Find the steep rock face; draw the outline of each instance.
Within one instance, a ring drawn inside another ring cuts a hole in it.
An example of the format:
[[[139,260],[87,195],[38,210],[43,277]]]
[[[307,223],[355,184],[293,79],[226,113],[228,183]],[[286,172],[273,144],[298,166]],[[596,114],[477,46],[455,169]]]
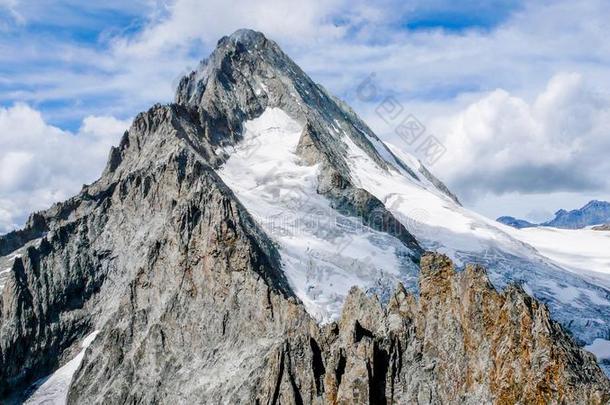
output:
[[[422,265],[421,296],[418,307],[421,312],[418,318],[419,336],[423,337],[424,351],[437,358],[435,370],[439,379],[455,382],[458,388],[442,400],[453,401],[464,398],[477,402],[477,395],[485,403],[484,397],[489,394],[499,403],[545,403],[552,402],[585,403],[606,401],[608,396],[600,396],[604,391],[596,391],[594,381],[608,382],[596,366],[592,366],[592,356],[576,347],[572,341],[559,325],[551,319],[547,308],[530,297],[518,287],[510,286],[500,293],[493,289],[483,269],[477,266],[468,266],[464,272],[456,274],[446,257],[429,256]],[[449,339],[437,339],[446,332]]]
[[[193,232],[200,231],[197,243],[203,245],[214,242],[220,251],[205,250],[205,254],[192,259],[210,261],[216,266],[227,265],[225,255],[234,254],[242,261],[228,268],[245,270],[248,265],[263,283],[280,294],[291,294],[279,264],[279,257],[274,247],[199,153],[188,141],[189,137],[201,137],[201,128],[191,123],[179,108],[159,106],[138,117],[118,148],[111,153],[111,160],[103,178],[83,190],[79,196],[38,215],[46,220],[48,231],[38,240],[38,246],[30,246],[23,257],[16,259],[2,294],[0,329],[0,386],[4,389],[17,387],[45,374],[57,366],[62,352],[78,339],[116,316],[116,312],[124,309],[124,294],[130,294],[131,285],[148,271],[163,266],[178,271],[183,270]],[[163,276],[162,287],[169,275],[163,267],[158,276]]]

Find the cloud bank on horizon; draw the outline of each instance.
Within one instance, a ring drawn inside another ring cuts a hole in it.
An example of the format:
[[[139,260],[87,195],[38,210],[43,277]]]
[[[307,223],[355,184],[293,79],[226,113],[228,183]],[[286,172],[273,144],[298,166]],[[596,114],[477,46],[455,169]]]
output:
[[[487,215],[511,214],[536,220],[560,207],[578,206],[592,198],[608,199],[608,158],[610,113],[610,45],[608,39],[610,28],[605,20],[610,11],[610,3],[601,0],[537,2],[503,0],[486,2],[434,0],[328,1],[235,0],[231,1],[164,0],[104,1],[51,0],[43,2],[20,0],[0,0],[0,233],[21,225],[29,211],[41,209],[74,193],[101,173],[110,144],[116,144],[132,116],[156,102],[170,102],[178,79],[212,50],[218,38],[242,27],[257,29],[278,42],[313,78],[350,103],[382,137],[400,146],[400,140],[375,112],[384,95],[394,97],[448,148],[433,169],[467,204]],[[361,100],[356,97],[357,85],[374,71],[381,99]]]

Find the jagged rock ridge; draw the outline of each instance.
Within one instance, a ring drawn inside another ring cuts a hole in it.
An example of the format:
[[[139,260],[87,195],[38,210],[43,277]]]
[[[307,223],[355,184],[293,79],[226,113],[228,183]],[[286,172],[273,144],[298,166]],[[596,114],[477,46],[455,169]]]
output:
[[[241,31],[222,39],[206,65],[182,81],[174,105],[157,106],[138,116],[118,147],[113,149],[102,177],[73,198],[31,218],[25,229],[0,238],[1,255],[24,252],[12,262],[0,302],[0,395],[13,395],[32,381],[51,372],[70,357],[77,342],[95,330],[99,331],[75,376],[67,398],[69,403],[343,403],[467,403],[534,401],[585,403],[606,403],[609,397],[608,382],[590,355],[580,350],[562,328],[550,320],[547,310],[515,287],[497,294],[477,267],[457,275],[445,257],[427,256],[423,259],[419,301],[400,288],[386,307],[356,289],[348,296],[340,322],[320,327],[306,311],[285,278],[277,248],[215,171],[228,158],[220,148],[240,142],[243,121],[259,116],[266,107],[279,107],[306,123],[298,153],[307,162],[321,165],[318,191],[332,201],[337,210],[359,217],[374,229],[389,231],[414,253],[412,260],[419,262],[422,250],[415,239],[374,196],[354,186],[341,144],[329,135],[329,122],[342,127],[351,140],[381,165],[388,166],[388,155],[399,169],[415,178],[419,176],[391,154],[353,113],[344,111],[334,99],[312,82],[271,42],[258,33]],[[264,94],[250,85],[263,76]]]

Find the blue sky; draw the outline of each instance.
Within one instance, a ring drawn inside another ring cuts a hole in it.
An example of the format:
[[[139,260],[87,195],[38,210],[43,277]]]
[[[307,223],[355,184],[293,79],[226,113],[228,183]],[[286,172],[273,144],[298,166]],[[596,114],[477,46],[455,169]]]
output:
[[[471,29],[492,30],[500,24],[509,19],[511,15],[522,8],[523,2],[514,0],[483,1],[475,0],[465,0],[463,1],[439,1],[419,2],[414,6],[401,18],[402,22],[401,27],[413,30],[440,29],[450,32],[459,33]]]
[[[539,220],[560,208],[574,208],[593,198],[610,200],[607,176],[608,127],[610,47],[606,16],[610,15],[610,4],[604,1],[473,1],[368,1],[326,0],[297,1],[139,0],[129,2],[114,0],[81,2],[74,0],[0,0],[0,232],[20,225],[28,211],[43,208],[78,191],[83,183],[93,181],[102,169],[109,146],[116,143],[134,115],[157,102],[171,102],[176,82],[210,52],[219,38],[241,27],[257,28],[279,43],[313,78],[353,105],[380,136],[413,153],[375,111],[381,101],[391,96],[447,146],[447,153],[432,168],[462,199],[466,205],[491,217],[508,214]],[[355,93],[359,83],[374,72],[379,97],[375,100],[360,100]],[[89,152],[76,157],[82,148]]]

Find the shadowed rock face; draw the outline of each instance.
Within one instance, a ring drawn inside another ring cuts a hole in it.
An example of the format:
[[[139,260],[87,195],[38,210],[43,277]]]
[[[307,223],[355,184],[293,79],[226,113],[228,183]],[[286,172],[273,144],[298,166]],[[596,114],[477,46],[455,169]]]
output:
[[[420,297],[416,299],[400,286],[386,307],[357,289],[351,291],[339,322],[321,327],[308,315],[286,281],[276,247],[215,172],[227,157],[216,149],[240,141],[242,120],[256,117],[267,106],[278,106],[307,122],[297,151],[306,163],[321,165],[318,191],[329,198],[337,210],[361,217],[375,227],[374,219],[384,222],[378,229],[387,230],[415,252],[422,253],[415,239],[402,226],[387,226],[395,220],[376,198],[352,185],[341,147],[323,126],[334,119],[375,159],[380,159],[365,128],[324,91],[309,81],[275,44],[255,32],[243,31],[222,39],[208,63],[181,82],[176,105],[157,106],[138,116],[111,156],[102,177],[73,198],[33,216],[24,230],[0,238],[0,256],[22,248],[23,256],[15,260],[0,299],[0,397],[15,395],[32,381],[51,372],[73,355],[75,343],[95,330],[99,330],[72,382],[68,403],[297,403],[606,403],[610,398],[608,382],[589,353],[580,350],[563,330],[549,318],[548,310],[514,286],[496,293],[481,268],[471,267],[457,274],[446,257],[431,255],[421,257]],[[265,95],[250,86],[257,77],[268,77]]]

